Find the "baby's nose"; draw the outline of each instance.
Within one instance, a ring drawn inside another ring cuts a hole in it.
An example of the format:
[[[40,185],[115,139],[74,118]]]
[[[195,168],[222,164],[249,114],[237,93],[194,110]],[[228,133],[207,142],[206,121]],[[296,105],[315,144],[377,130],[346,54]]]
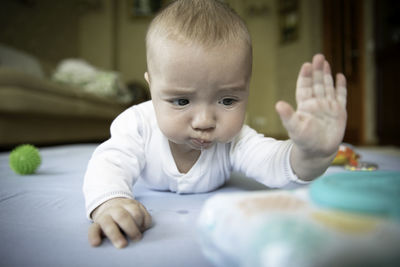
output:
[[[206,108],[203,109],[198,111],[197,111],[193,118],[192,123],[192,127],[194,130],[201,131],[212,131],[214,128],[215,130],[216,122],[215,114],[212,109]]]

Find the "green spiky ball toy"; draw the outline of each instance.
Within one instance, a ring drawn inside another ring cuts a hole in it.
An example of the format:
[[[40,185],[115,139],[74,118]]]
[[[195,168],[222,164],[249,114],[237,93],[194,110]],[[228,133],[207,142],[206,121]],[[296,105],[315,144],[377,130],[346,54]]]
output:
[[[16,173],[22,175],[33,174],[37,169],[41,163],[41,157],[37,148],[33,145],[25,144],[26,145],[21,145],[12,150],[9,157],[9,164],[12,170]]]

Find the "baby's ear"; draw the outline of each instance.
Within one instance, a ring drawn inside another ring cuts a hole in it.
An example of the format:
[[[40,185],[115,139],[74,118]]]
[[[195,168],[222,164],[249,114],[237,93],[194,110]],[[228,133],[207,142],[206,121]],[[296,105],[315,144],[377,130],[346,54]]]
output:
[[[149,87],[150,87],[150,80],[148,72],[145,72],[144,75],[144,77]]]

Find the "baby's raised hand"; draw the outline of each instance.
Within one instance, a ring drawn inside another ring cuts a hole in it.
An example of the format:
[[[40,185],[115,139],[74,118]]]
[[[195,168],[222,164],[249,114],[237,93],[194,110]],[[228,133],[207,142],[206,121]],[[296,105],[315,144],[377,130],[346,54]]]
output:
[[[92,246],[98,246],[101,244],[103,235],[109,238],[116,248],[124,248],[129,243],[122,233],[124,233],[132,240],[139,240],[143,234],[140,234],[151,226],[151,217],[144,206],[142,204],[135,200],[124,198],[114,198],[105,202],[93,211],[92,216],[94,223],[89,227],[88,237],[89,241]]]
[[[338,146],[342,142],[347,118],[346,105],[346,80],[343,74],[337,74],[336,79],[336,90],[335,88],[329,64],[321,54],[318,54],[313,57],[312,63],[304,63],[300,71],[297,82],[296,94],[297,108],[296,112],[287,102],[279,101],[276,105],[276,109],[280,116],[284,126],[287,130],[290,137],[294,143],[305,155],[319,157],[330,156],[337,152]]]

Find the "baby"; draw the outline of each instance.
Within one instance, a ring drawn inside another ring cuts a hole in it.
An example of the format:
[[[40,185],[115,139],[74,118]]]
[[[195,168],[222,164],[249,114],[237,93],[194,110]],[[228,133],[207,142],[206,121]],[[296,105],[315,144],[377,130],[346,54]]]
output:
[[[151,217],[144,206],[133,198],[132,186],[140,177],[150,189],[167,190],[179,193],[194,193],[212,191],[223,185],[233,171],[240,172],[270,187],[280,187],[292,182],[304,183],[321,175],[331,163],[343,138],[346,121],[346,79],[341,73],[337,75],[335,89],[329,65],[322,55],[315,55],[311,63],[305,63],[301,68],[296,87],[297,110],[293,109],[288,103],[281,101],[276,104],[276,109],[290,137],[288,141],[279,141],[265,137],[244,124],[245,113],[249,94],[249,85],[252,69],[252,47],[249,33],[242,19],[225,4],[216,0],[178,0],[167,7],[156,16],[149,27],[146,40],[148,70],[145,74],[153,100],[129,108],[115,119],[111,126],[111,138],[96,149],[89,163],[84,182],[87,216],[94,221],[89,230],[89,241],[95,247],[101,243],[103,235],[109,238],[115,247],[121,248],[129,244],[124,235],[133,240],[141,239],[141,233],[151,226]]]

